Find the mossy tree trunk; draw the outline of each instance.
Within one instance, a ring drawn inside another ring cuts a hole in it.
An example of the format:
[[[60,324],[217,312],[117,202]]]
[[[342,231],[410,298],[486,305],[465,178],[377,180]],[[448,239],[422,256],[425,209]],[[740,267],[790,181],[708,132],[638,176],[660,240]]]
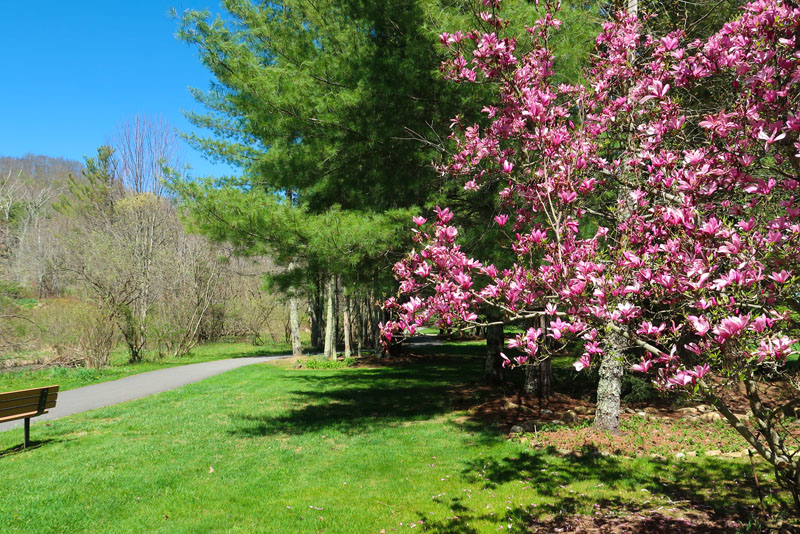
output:
[[[626,340],[620,333],[610,332],[607,339],[606,348],[606,353],[603,358],[599,371],[600,378],[597,389],[597,401],[594,428],[598,430],[608,431],[616,434],[620,432],[619,418],[620,412],[620,406],[621,384],[624,371],[624,350],[626,346]]]

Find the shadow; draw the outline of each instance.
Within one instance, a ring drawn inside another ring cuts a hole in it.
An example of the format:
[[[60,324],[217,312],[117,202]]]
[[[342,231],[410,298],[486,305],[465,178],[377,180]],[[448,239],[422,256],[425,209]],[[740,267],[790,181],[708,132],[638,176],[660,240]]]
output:
[[[14,455],[39,448],[49,443],[54,442],[67,441],[65,440],[59,440],[48,439],[40,441],[32,440],[31,441],[28,447],[26,447],[22,444],[2,450],[0,450],[0,459],[5,458],[3,457]]]
[[[361,368],[337,372],[335,376],[324,370],[287,371],[282,379],[293,384],[288,403],[292,408],[287,412],[277,413],[271,408],[258,413],[256,408],[247,413],[232,414],[236,426],[231,434],[253,437],[280,434],[302,434],[334,429],[346,433],[356,433],[382,425],[394,425],[423,420],[452,412],[455,408],[453,390],[454,384],[480,379],[481,367],[467,360],[451,358],[434,360],[426,360],[424,365],[407,364],[380,368]],[[482,426],[476,424],[474,428],[484,430]]]
[[[647,469],[631,469],[631,460],[600,454],[596,449],[587,447],[573,454],[558,457],[554,451],[532,451],[499,459],[485,457],[469,462],[460,473],[464,481],[491,491],[502,485],[517,482],[526,486],[544,503],[508,506],[502,515],[491,515],[458,496],[438,503],[449,510],[449,518],[432,521],[420,512],[417,517],[425,523],[425,532],[470,534],[478,531],[469,525],[482,521],[503,525],[512,525],[527,532],[604,533],[627,533],[648,534],[656,532],[691,534],[710,533],[767,532],[758,526],[760,514],[754,504],[750,465],[722,460],[711,462],[677,464],[648,459]],[[597,481],[609,493],[621,496],[603,500],[569,490],[567,486],[584,481]],[[647,496],[642,502],[623,496],[632,491],[646,492]]]

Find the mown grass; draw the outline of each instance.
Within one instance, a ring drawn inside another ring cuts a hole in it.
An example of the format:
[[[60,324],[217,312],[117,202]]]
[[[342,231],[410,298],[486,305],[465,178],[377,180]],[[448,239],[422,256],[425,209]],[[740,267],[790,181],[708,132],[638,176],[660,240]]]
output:
[[[373,533],[411,530],[442,533],[523,532],[531,522],[574,513],[593,513],[597,506],[623,514],[662,506],[673,510],[681,500],[704,508],[722,522],[748,511],[756,502],[748,485],[750,467],[744,462],[700,458],[678,463],[587,454],[583,457],[559,456],[510,440],[500,430],[452,409],[450,391],[456,385],[472,382],[481,375],[481,358],[456,356],[402,366],[329,370],[292,369],[284,365],[251,365],[174,391],[34,426],[35,449],[16,450],[22,430],[0,432],[0,468],[3,474],[0,495],[0,533],[171,533],[223,532],[238,533]],[[675,520],[675,531],[686,531],[684,522]],[[770,484],[762,478],[762,490]]]
[[[0,391],[6,391],[58,384],[63,391],[101,382],[113,380],[140,373],[169,367],[228,358],[281,355],[291,353],[291,344],[274,342],[258,346],[243,342],[220,342],[197,346],[187,355],[175,358],[160,358],[153,353],[147,354],[144,361],[134,364],[128,363],[128,353],[122,349],[115,350],[112,354],[107,367],[97,369],[55,366],[36,369],[8,370],[0,372]]]

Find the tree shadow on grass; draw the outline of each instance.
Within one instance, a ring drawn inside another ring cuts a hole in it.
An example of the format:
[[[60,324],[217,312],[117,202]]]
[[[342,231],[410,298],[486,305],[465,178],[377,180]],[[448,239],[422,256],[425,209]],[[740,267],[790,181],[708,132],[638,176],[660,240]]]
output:
[[[294,383],[288,412],[277,413],[272,409],[259,412],[255,409],[248,413],[233,414],[236,427],[232,434],[248,437],[254,437],[281,434],[303,434],[334,429],[346,433],[358,433],[383,425],[393,425],[426,420],[444,415],[454,410],[452,390],[455,382],[473,380],[480,376],[480,369],[470,362],[448,360],[440,362],[376,369],[360,369],[334,373],[307,371],[288,372],[280,379]],[[474,425],[475,429],[485,429],[479,425]]]
[[[718,534],[738,532],[760,514],[755,502],[749,465],[723,460],[702,463],[687,462],[675,463],[652,460],[648,469],[632,469],[631,461],[617,457],[600,455],[596,450],[586,449],[581,455],[554,456],[552,451],[527,452],[497,460],[491,457],[481,458],[469,463],[461,473],[465,481],[492,490],[504,484],[518,482],[536,495],[536,500],[545,500],[544,504],[520,504],[521,497],[501,515],[493,515],[482,509],[470,509],[471,503],[457,496],[445,504],[453,515],[443,520],[432,521],[420,513],[418,517],[426,522],[425,531],[443,533],[458,532],[466,534],[477,532],[471,525],[480,520],[502,525],[524,526],[525,531],[540,532],[640,533],[667,532],[695,534],[706,533]],[[646,494],[642,499],[633,500],[622,496],[604,500],[568,490],[569,483],[596,480],[614,493],[623,493],[637,490]]]

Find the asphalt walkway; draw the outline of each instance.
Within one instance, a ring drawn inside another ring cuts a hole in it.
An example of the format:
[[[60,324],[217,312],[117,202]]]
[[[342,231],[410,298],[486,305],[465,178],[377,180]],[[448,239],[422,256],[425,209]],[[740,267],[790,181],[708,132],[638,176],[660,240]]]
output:
[[[157,393],[177,388],[240,367],[290,357],[282,356],[233,358],[185,365],[162,369],[129,376],[118,380],[91,385],[59,393],[56,407],[45,414],[31,419],[32,426],[38,422],[55,419],[148,396]],[[0,424],[0,432],[23,425],[23,419]]]

